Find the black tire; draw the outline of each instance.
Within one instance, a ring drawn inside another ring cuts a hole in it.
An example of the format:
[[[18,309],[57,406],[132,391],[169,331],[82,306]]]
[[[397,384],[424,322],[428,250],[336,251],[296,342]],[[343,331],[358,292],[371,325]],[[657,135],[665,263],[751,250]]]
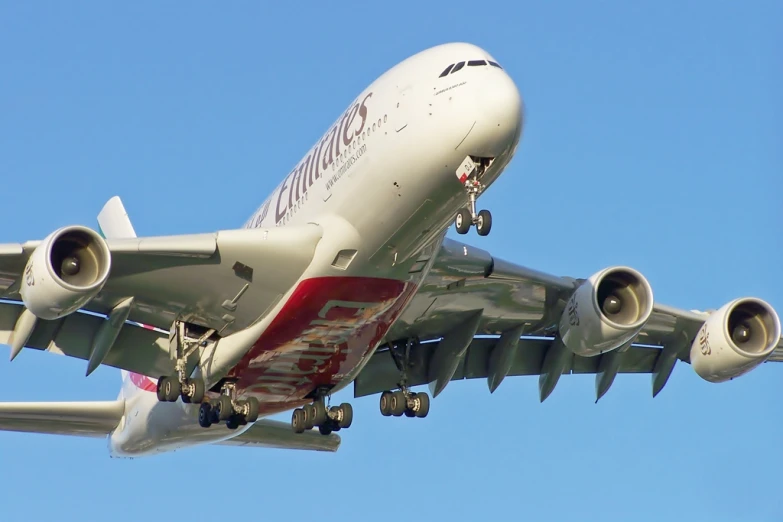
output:
[[[293,431],[296,433],[303,433],[305,430],[305,414],[303,410],[298,408],[293,411],[291,423]]]
[[[330,422],[326,422],[326,423],[319,425],[319,431],[321,435],[329,435],[332,433],[332,429],[331,424]]]
[[[460,234],[465,234],[469,231],[472,224],[472,217],[469,210],[466,208],[461,208],[458,212],[455,218],[455,225],[456,231]]]
[[[353,418],[353,412],[351,404],[347,403],[342,403],[339,408],[341,414],[340,419],[338,422],[338,426],[343,429],[347,429],[351,426]]]
[[[203,402],[206,390],[204,380],[200,378],[197,378],[189,380],[189,384],[192,389],[192,394],[188,398],[188,402],[198,404]],[[183,402],[185,397],[183,393]]]
[[[221,395],[216,401],[214,406],[217,410],[218,416],[218,421],[227,421],[234,413],[233,408],[230,397],[226,395]]]
[[[181,387],[179,382],[176,377],[165,377],[162,387],[167,402],[176,402],[181,394]]]
[[[391,412],[393,416],[399,417],[404,413],[407,408],[405,394],[401,391],[394,391],[392,395],[390,403],[391,407]]]
[[[315,407],[311,404],[301,407],[305,414],[305,429],[312,429],[315,425]]]
[[[246,422],[251,423],[256,422],[259,416],[260,406],[258,399],[255,397],[250,397],[246,400],[247,408],[247,413],[245,414],[245,418]]]
[[[423,418],[427,416],[429,412],[430,408],[430,399],[428,394],[423,392],[419,392],[414,397],[419,403],[417,407],[415,412],[415,416],[419,418]]]
[[[391,403],[392,392],[388,391],[381,393],[379,407],[380,405],[380,411],[383,416],[389,416],[392,414]]]
[[[490,232],[492,225],[492,220],[491,213],[487,210],[482,210],[478,213],[477,220],[477,233],[481,236],[487,236]]]
[[[238,420],[235,416],[233,416],[226,421],[226,427],[230,430],[235,430],[238,428],[240,424]]]
[[[163,388],[163,384],[166,378],[165,376],[161,376],[157,381],[157,388],[156,386],[157,397],[160,402],[167,402],[165,392],[164,394]]]
[[[415,412],[409,408],[405,410],[404,415],[407,417],[412,418],[410,417],[415,417]]]
[[[206,402],[200,404],[199,411],[199,425],[204,428],[209,428],[212,424],[212,408],[210,403]]]
[[[322,401],[319,400],[313,403],[314,415],[314,426],[319,426],[325,423],[328,419],[325,406]]]

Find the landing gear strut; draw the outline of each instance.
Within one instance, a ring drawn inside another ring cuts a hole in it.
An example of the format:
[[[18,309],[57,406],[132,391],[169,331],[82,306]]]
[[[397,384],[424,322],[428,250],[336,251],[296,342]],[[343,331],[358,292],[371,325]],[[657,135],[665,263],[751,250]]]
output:
[[[169,376],[163,376],[158,379],[157,388],[157,396],[159,401],[166,402],[175,402],[180,396],[185,403],[201,403],[205,395],[205,383],[203,379],[189,377],[192,367],[188,372],[188,358],[200,347],[207,346],[208,338],[216,331],[210,328],[196,340],[185,335],[185,323],[176,320],[170,334],[170,356],[175,362],[176,374]]]
[[[295,433],[302,433],[307,430],[317,427],[322,435],[328,435],[334,432],[349,428],[352,424],[353,416],[352,406],[348,403],[343,403],[339,406],[328,407],[326,403],[326,393],[317,393],[316,399],[313,403],[294,410],[292,415],[291,424],[292,428]]]
[[[482,193],[485,188],[480,179],[484,172],[492,164],[492,159],[488,158],[480,158],[476,164],[471,157],[467,157],[458,171],[458,177],[461,172],[466,174],[461,179],[469,198],[469,208],[463,208],[459,210],[455,218],[455,225],[456,231],[460,234],[465,234],[469,231],[471,226],[475,225],[479,235],[484,236],[488,235],[491,229],[492,223],[492,218],[491,213],[487,210],[476,211],[476,203],[478,196]]]
[[[411,365],[410,351],[414,340],[409,340],[402,351],[395,344],[390,345],[389,352],[400,372],[399,390],[393,391],[386,391],[381,394],[379,403],[381,414],[385,416],[400,416],[424,418],[428,415],[430,407],[430,399],[428,394],[423,392],[411,392],[408,386],[407,370]]]
[[[221,395],[217,398],[206,402],[202,402],[199,408],[199,425],[207,429],[213,424],[224,422],[229,429],[233,430],[243,425],[257,421],[259,414],[259,401],[254,397],[250,397],[244,400],[237,400],[235,384],[227,381],[221,388]]]

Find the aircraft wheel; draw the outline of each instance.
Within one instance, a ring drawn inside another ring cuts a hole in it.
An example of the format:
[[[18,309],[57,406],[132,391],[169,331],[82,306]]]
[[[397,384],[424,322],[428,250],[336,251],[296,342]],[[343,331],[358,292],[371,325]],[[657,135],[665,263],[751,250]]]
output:
[[[328,419],[327,413],[323,401],[319,400],[312,404],[313,410],[313,425],[318,426],[325,423]]]
[[[305,415],[305,429],[312,429],[315,425],[315,409],[314,405],[310,404],[309,405],[305,405],[302,409]]]
[[[415,399],[418,403],[415,408],[415,416],[419,418],[423,418],[427,416],[429,412],[430,406],[430,399],[428,393],[420,392],[415,394]]]
[[[259,402],[257,398],[253,397],[249,397],[245,402],[247,407],[245,417],[246,422],[252,423],[258,420],[260,408]]]
[[[239,427],[240,423],[236,417],[230,417],[226,422],[226,427],[230,430],[235,430]]]
[[[396,391],[391,393],[390,407],[391,405],[391,414],[397,417],[401,416],[405,411],[407,407],[407,403],[405,395],[402,391]]]
[[[306,420],[304,411],[300,408],[298,408],[293,411],[291,423],[293,431],[296,433],[302,433],[306,430],[305,425]]]
[[[480,236],[487,236],[491,229],[492,224],[492,220],[491,213],[487,210],[482,210],[478,213],[477,220],[477,231]]]
[[[200,404],[198,421],[200,426],[204,428],[209,428],[212,424],[212,405],[208,402],[204,402]]]
[[[319,426],[319,431],[321,435],[328,435],[332,433],[332,430],[331,423],[327,422],[327,423],[320,425]]]
[[[200,403],[203,401],[205,393],[205,385],[203,380],[199,378],[188,379],[186,385],[182,387],[181,397],[184,403]]]
[[[339,407],[339,415],[337,423],[340,428],[345,429],[349,428],[351,426],[353,417],[353,412],[351,404],[347,403],[342,403]]]
[[[386,391],[381,394],[380,399],[380,411],[383,416],[389,416],[392,414],[391,401],[392,392]]]
[[[458,212],[455,218],[455,225],[456,231],[460,234],[465,234],[469,231],[472,224],[472,217],[469,210],[466,208],[461,208]]]
[[[168,378],[165,376],[161,376],[157,381],[156,391],[158,400],[161,402],[167,402],[166,395],[163,388],[164,381]]]
[[[221,395],[216,401],[214,407],[217,411],[217,416],[219,421],[227,421],[234,413],[233,408],[230,397],[226,395]]]
[[[161,386],[164,397],[166,402],[175,402],[179,397],[181,393],[181,385],[176,377],[165,377]]]

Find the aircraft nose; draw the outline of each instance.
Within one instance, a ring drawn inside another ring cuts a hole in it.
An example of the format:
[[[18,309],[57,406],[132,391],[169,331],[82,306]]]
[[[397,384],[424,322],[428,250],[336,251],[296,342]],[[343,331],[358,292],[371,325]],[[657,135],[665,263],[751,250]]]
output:
[[[474,156],[485,157],[496,157],[513,148],[518,144],[523,123],[523,102],[519,90],[511,78],[503,71],[497,71],[477,84],[474,91],[476,112],[474,126],[458,149]]]

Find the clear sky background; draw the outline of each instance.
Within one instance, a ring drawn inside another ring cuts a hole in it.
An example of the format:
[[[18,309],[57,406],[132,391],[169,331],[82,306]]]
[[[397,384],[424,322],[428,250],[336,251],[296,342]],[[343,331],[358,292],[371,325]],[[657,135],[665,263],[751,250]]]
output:
[[[526,128],[518,155],[501,179],[480,199],[495,217],[491,236],[466,239],[502,258],[555,274],[585,277],[606,266],[625,263],[647,274],[658,301],[685,308],[710,309],[742,295],[761,296],[783,313],[783,251],[782,2],[541,2],[440,0],[429,2],[130,2],[4,2],[0,7],[0,242],[38,239],[66,223],[96,226],[95,217],[107,198],[121,194],[139,235],[205,232],[240,226],[358,93],[385,70],[417,51],[448,41],[472,41],[491,52],[517,82],[526,102]],[[783,521],[783,365],[768,364],[733,382],[715,386],[700,380],[687,365],[679,364],[664,391],[653,401],[649,376],[619,376],[609,394],[595,405],[593,376],[565,376],[545,404],[538,402],[537,377],[509,379],[491,396],[484,381],[452,383],[434,402],[427,420],[380,417],[377,396],[354,400],[355,420],[336,455],[210,447],[136,460],[110,459],[102,440],[0,433],[0,520],[206,520],[215,516],[255,520],[596,520]],[[120,383],[119,371],[105,367],[85,379],[85,363],[27,350],[11,365],[0,350],[0,400],[114,400]]]

